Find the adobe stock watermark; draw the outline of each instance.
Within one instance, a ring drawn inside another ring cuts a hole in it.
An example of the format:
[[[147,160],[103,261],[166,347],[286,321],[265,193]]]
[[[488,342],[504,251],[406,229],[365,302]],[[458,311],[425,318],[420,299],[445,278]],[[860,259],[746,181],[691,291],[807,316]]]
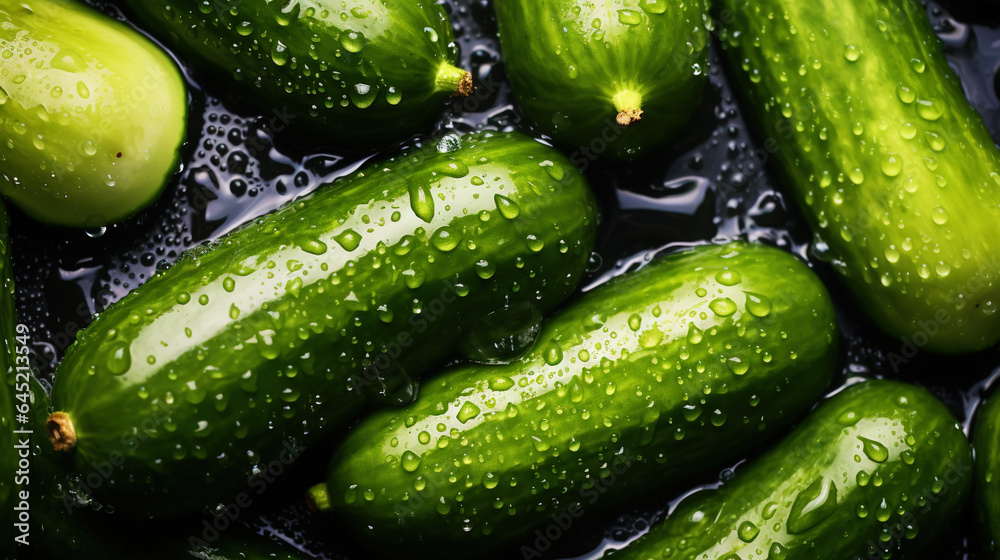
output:
[[[902,339],[902,345],[898,352],[890,352],[887,358],[894,372],[898,373],[901,367],[907,364],[917,355],[919,350],[928,344],[940,331],[942,327],[953,320],[951,312],[944,308],[936,309],[933,317],[917,321],[918,327],[911,335]],[[963,299],[972,297],[993,283],[1000,272],[1000,258],[992,256],[970,280],[955,287],[945,295],[947,302],[956,306],[962,303]]]
[[[370,388],[376,383],[380,385],[383,396],[390,391],[383,374],[391,371],[404,351],[415,343],[414,333],[422,334],[444,315],[448,307],[460,298],[459,286],[450,281],[445,281],[444,286],[437,297],[425,304],[420,311],[411,313],[406,321],[410,328],[398,332],[395,337],[385,344],[384,350],[374,357],[363,369],[360,376],[352,376],[350,380],[351,387],[360,395],[364,394],[363,390]]]

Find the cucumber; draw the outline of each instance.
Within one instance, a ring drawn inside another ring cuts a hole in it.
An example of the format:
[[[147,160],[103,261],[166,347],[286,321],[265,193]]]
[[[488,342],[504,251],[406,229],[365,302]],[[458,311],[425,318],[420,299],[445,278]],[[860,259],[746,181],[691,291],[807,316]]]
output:
[[[296,560],[303,556],[260,537],[242,534],[237,528],[221,531],[212,543],[190,542],[189,532],[182,527],[168,527],[159,520],[156,524],[136,525],[134,520],[98,507],[77,490],[70,459],[53,449],[44,438],[46,420],[50,411],[49,398],[43,386],[33,377],[30,382],[32,423],[31,510],[32,516],[30,550],[32,558],[95,560],[133,560],[137,558],[176,560],[187,558],[214,560],[273,558]]]
[[[1000,540],[1000,403],[1000,396],[994,394],[984,401],[977,412],[973,441],[975,452],[975,497],[979,523],[981,548],[987,553],[984,557],[999,558],[998,538]]]
[[[1000,155],[980,117],[965,98],[957,76],[949,66],[921,5],[907,0],[864,1],[722,0],[717,7],[724,26],[721,39],[741,94],[774,163],[814,231],[820,252],[835,268],[860,305],[887,334],[906,340],[901,353],[891,353],[888,361],[897,369],[921,348],[940,353],[970,352],[992,346],[1000,339],[999,245],[992,229],[1000,219]]]
[[[17,414],[23,414],[25,405],[16,395],[24,393],[25,369],[19,366],[24,359],[18,360],[15,348],[16,317],[9,231],[10,223],[5,206],[0,201],[0,373],[0,461],[0,473],[6,473],[0,480],[0,523],[10,531],[0,544],[0,557],[9,557],[19,542],[14,540],[25,533],[20,525],[19,512],[14,509],[21,502],[20,491],[25,490],[24,486],[20,440],[25,435],[13,433],[26,427],[17,421]]]
[[[124,25],[80,3],[63,0],[0,0],[0,53],[3,61],[0,76],[0,124],[5,142],[0,142],[0,192],[37,220],[58,225],[78,227],[98,227],[126,218],[154,201],[179,167],[179,150],[186,134],[188,100],[184,81],[172,60],[151,42]]]
[[[576,149],[571,158],[583,168],[599,157],[615,160],[632,160],[657,148],[674,138],[691,117],[700,103],[707,78],[708,37],[708,0],[673,2],[665,0],[496,0],[494,4],[507,74],[519,107],[538,129],[569,149]]]
[[[412,408],[380,411],[360,423],[334,453],[326,483],[310,491],[317,507],[338,512],[340,519],[379,546],[394,545],[432,550],[447,541],[450,555],[475,555],[485,546],[510,541],[556,519],[629,498],[730,460],[762,442],[820,399],[835,370],[838,339],[835,311],[824,287],[806,265],[779,249],[739,243],[722,246],[704,246],[667,257],[591,291],[545,324],[531,353],[506,366],[461,366],[426,384]]]
[[[154,515],[169,515],[198,510],[261,480],[244,476],[293,455],[328,432],[344,427],[366,405],[408,398],[410,379],[449,355],[461,337],[481,317],[509,305],[531,305],[544,312],[571,295],[585,268],[595,239],[598,209],[584,177],[559,152],[518,133],[481,133],[462,138],[454,137],[372,165],[188,255],[100,314],[78,337],[57,368],[49,435],[57,449],[72,450],[79,472],[110,471],[94,494],[114,507]]]
[[[821,404],[789,436],[737,472],[734,478],[717,489],[697,492],[685,499],[667,519],[641,538],[609,556],[618,560],[642,559],[811,560],[818,558],[851,560],[900,558],[898,551],[920,551],[922,544],[931,541],[962,508],[971,490],[972,454],[964,433],[947,408],[924,389],[894,381],[867,381],[852,386]]]
[[[442,98],[472,93],[471,74],[454,66],[458,55],[450,20],[442,6],[431,0],[304,0],[298,1],[249,0],[124,0],[124,4],[155,34],[210,74],[220,75],[264,107],[274,111],[276,129],[288,124],[309,126],[346,147],[362,147],[383,144],[406,136],[432,119]]]

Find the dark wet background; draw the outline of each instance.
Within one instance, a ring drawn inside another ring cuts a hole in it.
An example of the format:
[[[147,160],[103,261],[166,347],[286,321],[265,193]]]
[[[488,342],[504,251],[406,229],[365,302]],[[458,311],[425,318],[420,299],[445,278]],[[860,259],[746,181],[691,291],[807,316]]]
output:
[[[67,345],[93,315],[141,284],[158,268],[174,261],[183,250],[225,233],[246,220],[268,212],[354,169],[369,158],[386,156],[400,149],[399,145],[375,154],[343,152],[304,139],[273,114],[263,114],[221,83],[181,63],[188,76],[192,99],[189,141],[183,170],[156,204],[126,222],[101,230],[68,230],[39,225],[14,209],[12,226],[19,318],[31,328],[31,341],[41,376],[48,378]],[[756,146],[714,48],[705,99],[691,125],[671,147],[655,157],[628,166],[595,164],[585,171],[604,206],[604,225],[590,286],[677,244],[739,237],[783,247],[809,259],[831,289],[837,302],[844,336],[841,381],[857,375],[878,375],[909,380],[931,388],[968,425],[986,383],[1000,364],[1000,350],[960,358],[920,355],[897,367],[886,358],[891,353],[901,354],[901,343],[883,336],[865,322],[825,265],[810,254],[811,236],[797,212],[777,189],[773,175],[761,166]],[[478,91],[470,98],[451,102],[435,126],[405,144],[451,131],[517,128],[528,131],[508,93],[490,0],[449,0],[448,4],[462,52],[462,65],[473,71]],[[996,85],[1000,55],[1000,6],[978,0],[953,0],[942,5],[929,4],[928,11],[973,105],[981,112],[996,141],[1000,139],[1000,105]],[[300,505],[304,488],[322,478],[329,452],[317,448],[296,462],[294,475],[281,477],[237,523],[287,542],[319,558],[367,559],[350,535],[337,530],[332,521],[315,518]],[[666,512],[672,501],[698,484],[710,486],[733,471],[710,472],[693,481],[581,519],[543,554],[544,558],[594,558],[645,530]],[[945,559],[974,558],[970,510],[929,557]],[[181,536],[199,532],[205,515],[177,521]],[[499,558],[522,558],[519,547],[535,539],[531,538],[506,550],[493,551]],[[126,20],[112,2],[91,0],[101,10]]]

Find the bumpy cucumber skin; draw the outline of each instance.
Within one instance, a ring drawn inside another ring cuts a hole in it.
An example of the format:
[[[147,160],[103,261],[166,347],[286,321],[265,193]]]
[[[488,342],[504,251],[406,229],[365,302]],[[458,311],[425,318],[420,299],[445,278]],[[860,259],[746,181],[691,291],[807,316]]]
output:
[[[900,550],[914,551],[934,537],[963,506],[972,488],[972,456],[968,441],[957,422],[944,405],[922,388],[893,381],[868,381],[852,386],[821,404],[788,437],[736,473],[736,478],[717,489],[692,494],[661,524],[611,557],[617,560],[696,559],[788,560],[898,558]]]
[[[6,140],[0,144],[0,191],[37,220],[58,225],[81,227],[102,226],[122,219],[153,202],[179,167],[179,150],[186,134],[187,96],[182,77],[171,59],[138,33],[82,4],[65,0],[1,0],[0,9],[0,50],[5,53],[0,81],[0,127]]]
[[[11,536],[0,543],[0,555],[9,556],[15,547],[13,528],[17,518],[14,508],[18,501],[14,474],[18,469],[19,453],[15,446],[16,440],[13,431],[22,427],[15,423],[16,405],[14,393],[17,384],[15,374],[15,334],[16,312],[14,298],[14,285],[10,257],[9,218],[4,204],[0,201],[0,375],[0,447],[0,472],[5,474],[0,479],[0,523],[4,523],[10,532],[4,533]]]
[[[1000,395],[993,394],[978,409],[973,438],[973,444],[976,455],[976,466],[975,495],[980,527],[980,542],[982,549],[989,553],[989,557],[1000,558],[998,543],[1000,536]]]
[[[632,160],[661,146],[674,137],[689,120],[700,103],[707,78],[709,34],[707,27],[708,1],[667,2],[662,0],[614,2],[607,0],[496,0],[494,4],[507,74],[521,111],[543,132],[568,148],[578,150],[572,158],[584,165],[597,156],[613,160]],[[614,97],[624,89],[641,95],[641,121],[627,126],[618,125]]]
[[[431,120],[440,101],[458,92],[461,74],[452,72],[443,84],[436,81],[442,66],[454,64],[458,57],[450,20],[441,6],[430,0],[372,0],[275,2],[270,0],[203,2],[199,0],[125,0],[126,6],[158,36],[206,70],[244,85],[240,90],[266,107],[273,108],[280,127],[306,125],[351,148],[382,144],[411,134],[415,129]]]
[[[381,379],[391,384],[419,374],[449,354],[464,331],[489,312],[523,301],[546,311],[572,294],[590,256],[598,218],[596,204],[584,178],[559,152],[519,134],[482,133],[463,138],[456,152],[442,152],[431,145],[373,165],[222,238],[212,247],[193,252],[103,312],[79,336],[57,368],[53,399],[57,409],[68,414],[79,438],[73,451],[82,473],[117,453],[122,462],[98,489],[105,502],[120,508],[161,515],[197,510],[248,484],[245,474],[274,460],[293,441],[305,445],[354,418]]]
[[[354,429],[333,455],[327,481],[329,501],[343,520],[377,544],[434,547],[448,541],[451,555],[475,555],[481,546],[516,539],[560,514],[579,509],[608,505],[732,459],[767,438],[819,399],[832,379],[839,340],[834,309],[825,288],[805,264],[778,249],[738,243],[725,246],[705,246],[664,258],[591,291],[546,323],[531,353],[509,365],[459,367],[425,384],[415,404],[407,409],[377,412]],[[759,305],[749,304],[759,317],[747,310],[747,298],[758,298]]]
[[[992,346],[1000,337],[1000,263],[994,225],[1000,221],[1000,156],[980,117],[965,98],[958,79],[946,61],[921,5],[907,0],[868,1],[721,0],[718,18],[725,24],[721,39],[750,112],[757,121],[757,131],[818,238],[829,246],[829,260],[866,311],[884,331],[915,346],[942,353],[970,352]]]

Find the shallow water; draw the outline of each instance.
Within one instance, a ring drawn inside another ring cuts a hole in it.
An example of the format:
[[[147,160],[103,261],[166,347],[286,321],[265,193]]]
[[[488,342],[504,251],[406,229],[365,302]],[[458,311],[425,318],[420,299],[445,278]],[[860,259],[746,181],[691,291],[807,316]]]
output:
[[[400,145],[375,153],[350,153],[299,142],[298,136],[201,73],[185,66],[194,99],[184,169],[155,205],[126,222],[102,230],[84,231],[39,226],[14,209],[12,228],[20,321],[30,326],[32,346],[41,377],[48,377],[74,335],[96,313],[145,281],[159,267],[169,266],[183,250],[209,240],[353,170],[369,158],[397,151]],[[907,379],[930,388],[968,425],[989,378],[994,378],[1000,359],[997,349],[957,359],[920,355],[900,365],[886,359],[902,345],[876,332],[850,302],[829,268],[810,253],[811,236],[799,215],[778,190],[772,174],[754,158],[756,146],[718,60],[718,51],[713,49],[708,90],[696,119],[662,156],[630,166],[593,165],[586,171],[604,207],[604,228],[588,288],[648,260],[659,251],[715,239],[745,238],[783,247],[807,258],[833,291],[844,335],[840,383],[858,375]],[[513,104],[507,88],[489,0],[449,1],[465,65],[474,72],[478,92],[468,99],[453,101],[433,127],[403,144],[411,144],[445,132],[526,127]],[[996,141],[1000,137],[1000,103],[995,82],[1000,60],[1000,30],[988,26],[997,15],[984,13],[980,2],[949,3],[955,17],[933,3],[927,8],[973,105],[981,112]],[[238,521],[325,558],[365,558],[351,538],[306,512],[298,500],[307,484],[321,478],[327,459],[321,450],[303,457],[294,480],[280,479],[268,494]],[[543,558],[595,558],[641,533],[694,485],[710,486],[733,471],[708,474],[682,488],[673,488],[581,520],[545,552]],[[969,513],[934,554],[935,558],[975,558],[967,549]],[[112,2],[92,1],[100,9],[125,20]],[[203,518],[179,520],[178,525],[196,532]],[[497,555],[520,558],[518,545]]]

